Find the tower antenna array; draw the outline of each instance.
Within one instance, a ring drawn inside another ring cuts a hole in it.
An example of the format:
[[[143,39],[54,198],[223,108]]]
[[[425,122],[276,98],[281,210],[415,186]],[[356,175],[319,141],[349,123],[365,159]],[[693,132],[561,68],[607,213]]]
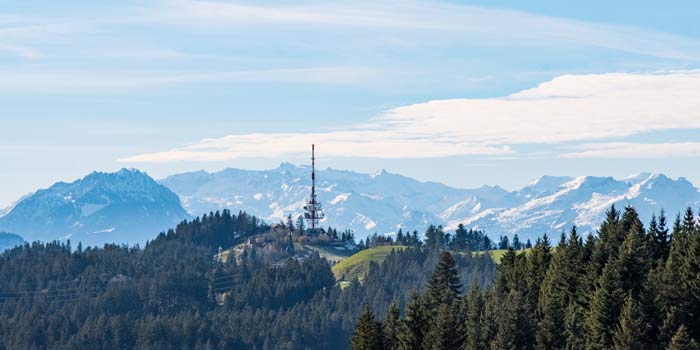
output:
[[[315,146],[316,145],[312,144],[312,171],[311,176],[312,182],[310,200],[304,207],[305,212],[304,217],[308,221],[311,233],[319,229],[319,221],[324,218],[323,210],[320,202],[318,202],[315,189]]]

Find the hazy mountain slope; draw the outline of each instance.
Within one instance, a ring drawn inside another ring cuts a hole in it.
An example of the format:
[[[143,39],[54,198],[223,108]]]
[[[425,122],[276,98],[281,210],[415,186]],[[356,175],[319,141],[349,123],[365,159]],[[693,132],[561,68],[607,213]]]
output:
[[[0,232],[0,253],[8,249],[24,244],[26,242],[20,236],[15,234],[4,232]]]
[[[181,205],[177,195],[165,187],[157,183],[146,174],[137,170],[124,169],[115,173],[105,173],[95,172],[82,179],[69,183],[57,183],[47,189],[42,189],[18,202],[10,212],[0,218],[0,230],[19,233],[28,241],[40,240],[45,241],[60,239],[70,239],[74,242],[81,241],[85,244],[101,244],[106,242],[127,243],[142,243],[154,237],[159,232],[173,226],[188,215]]]

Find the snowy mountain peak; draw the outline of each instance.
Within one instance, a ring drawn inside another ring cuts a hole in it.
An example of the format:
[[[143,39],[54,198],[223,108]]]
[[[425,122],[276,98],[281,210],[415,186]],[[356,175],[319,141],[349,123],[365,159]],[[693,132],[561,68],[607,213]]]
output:
[[[618,206],[633,205],[645,221],[663,208],[669,215],[700,203],[700,191],[684,178],[672,179],[660,173],[642,173],[618,180],[611,177],[585,176],[542,176],[519,190],[509,191],[497,186],[484,186],[473,189],[460,189],[433,182],[423,182],[384,170],[372,175],[344,170],[324,169],[317,171],[317,193],[327,215],[321,225],[353,230],[359,238],[372,233],[392,233],[399,229],[424,231],[429,224],[441,224],[452,230],[462,223],[468,227],[481,229],[491,236],[518,234],[521,239],[534,238],[544,233],[556,234],[576,223],[581,233],[594,232],[602,221],[605,211],[613,204]],[[58,183],[19,201],[16,207],[0,218],[0,229],[22,234],[29,240],[39,239],[46,240],[67,237],[95,242],[124,238],[130,242],[142,242],[189,215],[195,216],[221,209],[243,210],[271,223],[301,215],[310,190],[310,167],[283,163],[278,168],[267,170],[245,170],[230,168],[217,172],[198,171],[170,176],[157,183],[145,173],[135,169],[123,169],[115,173],[95,172],[71,183]]]
[[[324,169],[317,172],[319,199],[326,207],[325,225],[354,230],[359,237],[376,232],[381,233],[393,232],[398,228],[423,231],[428,224],[442,224],[451,230],[460,223],[486,230],[491,236],[519,234],[521,238],[533,238],[545,232],[556,233],[576,223],[582,231],[595,231],[605,211],[613,204],[638,206],[643,219],[664,207],[668,213],[700,201],[697,189],[683,179],[673,180],[661,174],[646,173],[618,180],[611,177],[583,176],[542,176],[521,189],[510,192],[498,186],[484,186],[474,189],[459,189],[436,183],[422,182],[383,170],[370,175],[344,170]],[[241,170],[213,173],[205,177],[183,174],[172,176],[160,182],[179,194],[187,210],[193,215],[224,208],[242,209],[274,223],[289,215],[298,216],[308,195],[310,184],[308,169],[288,164],[280,167],[288,170],[251,171]]]
[[[38,240],[46,241],[70,237],[74,242],[81,241],[85,244],[100,244],[105,242],[126,243],[142,243],[188,216],[181,206],[177,195],[165,187],[156,182],[145,173],[134,169],[123,169],[114,173],[94,172],[71,183],[59,182],[46,189],[42,189],[18,202],[10,212],[0,218],[0,230],[19,233],[29,241]]]

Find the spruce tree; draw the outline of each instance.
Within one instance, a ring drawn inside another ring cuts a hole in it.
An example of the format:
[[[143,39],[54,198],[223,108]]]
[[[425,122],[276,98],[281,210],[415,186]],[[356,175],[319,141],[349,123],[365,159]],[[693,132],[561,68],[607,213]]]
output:
[[[411,294],[410,300],[405,309],[405,318],[398,337],[399,345],[399,349],[404,350],[416,350],[423,349],[423,342],[425,335],[427,332],[427,317],[420,295],[414,290]]]
[[[659,216],[658,228],[657,231],[656,244],[658,251],[662,256],[658,257],[664,261],[668,258],[668,256],[670,249],[670,243],[669,230],[667,226],[667,219],[665,215],[665,211],[662,209]]]
[[[372,311],[369,305],[365,305],[364,309],[358,320],[356,327],[351,339],[351,350],[382,350],[384,341],[382,331],[382,327],[380,323],[376,322]]]
[[[449,252],[446,251],[442,253],[440,261],[437,265],[428,283],[427,290],[427,300],[430,307],[434,307],[440,304],[452,304],[460,297],[462,285],[460,281],[459,272],[455,260]]]
[[[620,276],[613,264],[608,264],[604,269],[596,288],[595,292],[590,302],[585,324],[586,332],[586,345],[588,349],[597,350],[606,350],[611,348],[613,344],[613,331],[616,326],[616,322],[619,315],[619,308],[624,298],[624,293],[621,286]]]
[[[470,291],[467,296],[467,302],[466,329],[465,350],[477,350],[484,349],[486,346],[482,332],[483,328],[484,308],[485,307],[482,293],[477,282],[476,281],[472,283]]]
[[[621,247],[617,258],[612,262],[620,276],[621,285],[623,292],[631,292],[635,298],[639,297],[647,274],[653,263],[644,240],[644,236],[637,227],[638,223],[636,223],[629,231]]]
[[[431,320],[423,342],[423,349],[430,350],[461,350],[464,345],[464,334],[458,321],[456,306],[452,304],[440,303],[437,307]],[[443,293],[450,293],[447,289]]]
[[[565,318],[566,346],[566,350],[577,350],[585,348],[585,340],[584,335],[585,331],[584,327],[585,313],[583,307],[577,302],[571,302],[567,308]]]
[[[665,349],[670,350],[700,350],[700,345],[688,334],[687,329],[684,325],[681,325],[676,332],[673,337],[669,346]]]
[[[643,327],[640,310],[638,305],[630,292],[625,299],[625,302],[620,315],[619,323],[616,329],[613,340],[614,348],[616,350],[641,349],[645,346],[642,333]]]
[[[604,221],[598,229],[598,240],[593,250],[587,270],[586,284],[588,294],[592,295],[595,289],[595,285],[605,266],[610,260],[614,259],[619,251],[619,247],[622,243],[625,235],[622,231],[620,220],[620,213],[615,208],[614,203],[606,213],[606,217]]]
[[[521,349],[531,349],[534,344],[534,340],[532,336],[532,329],[530,316],[525,307],[524,299],[521,293],[515,290],[511,290],[505,297],[500,304],[496,322],[497,329],[495,338],[491,343],[491,348],[500,350],[503,349],[510,349],[514,350]]]
[[[691,325],[694,311],[695,299],[692,295],[690,283],[687,279],[692,275],[689,268],[693,261],[688,258],[691,253],[695,219],[691,210],[687,209],[682,221],[679,213],[674,222],[669,254],[658,288],[659,296],[662,301],[662,308],[666,316],[660,334],[662,341],[669,342],[679,327],[684,324]],[[693,330],[692,325],[687,331],[692,334]]]
[[[401,325],[400,314],[398,306],[396,302],[393,302],[390,306],[388,310],[386,319],[384,325],[384,350],[394,350],[398,349],[398,337],[401,330]]]
[[[562,233],[562,238],[554,254],[541,289],[538,312],[541,316],[536,333],[537,345],[538,349],[558,349],[563,348],[566,342],[565,321],[566,309],[571,302],[580,298],[582,292],[580,285],[585,275],[585,270],[583,258],[583,247],[575,226],[571,230],[568,240]]]
[[[680,270],[680,281],[683,285],[687,298],[687,311],[691,316],[687,324],[690,334],[695,337],[700,337],[700,229],[695,226],[692,230],[688,229],[685,239],[686,247]]]
[[[536,321],[539,322],[542,316],[537,311],[537,306],[539,302],[540,292],[542,284],[545,278],[546,273],[549,267],[552,256],[550,244],[548,236],[545,234],[542,239],[537,239],[535,246],[533,247],[528,256],[527,263],[527,287],[528,293],[527,298],[527,302],[529,306],[536,315]]]

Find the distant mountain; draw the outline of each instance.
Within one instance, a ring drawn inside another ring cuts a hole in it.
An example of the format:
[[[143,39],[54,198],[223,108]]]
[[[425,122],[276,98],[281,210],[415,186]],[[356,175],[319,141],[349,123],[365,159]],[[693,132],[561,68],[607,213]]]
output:
[[[700,203],[700,194],[697,188],[684,178],[673,180],[662,174],[643,173],[636,176],[619,180],[609,177],[597,177],[585,176],[574,178],[560,178],[544,177],[515,192],[521,202],[517,205],[508,208],[494,209],[485,214],[468,216],[451,221],[448,226],[462,222],[471,227],[478,227],[492,233],[517,234],[521,237],[530,238],[541,235],[546,232],[552,235],[568,229],[574,224],[578,225],[579,232],[594,232],[603,220],[607,209],[614,203],[620,210],[630,203],[638,212],[646,225],[654,212],[658,214],[662,208],[671,218],[688,206],[696,208]]]
[[[19,201],[0,218],[0,231],[17,232],[29,241],[40,240],[44,241],[69,239],[73,242],[82,241],[84,245],[95,245],[107,242],[122,243],[142,243],[154,237],[161,231],[173,226],[179,221],[189,216],[180,204],[178,196],[167,188],[157,183],[145,173],[135,170],[124,169],[115,173],[94,172],[79,180],[69,183],[57,183],[47,189],[43,189]]]
[[[25,243],[25,241],[18,235],[10,233],[4,232],[0,232],[0,253],[4,252],[4,251]]]
[[[322,225],[352,229],[360,237],[373,233],[393,233],[399,228],[422,231],[430,224],[442,224],[452,230],[460,223],[485,230],[491,236],[518,234],[521,239],[532,239],[545,233],[556,235],[576,224],[581,232],[595,231],[611,204],[621,207],[630,204],[637,208],[643,220],[648,221],[652,213],[658,213],[663,207],[670,217],[689,205],[696,207],[700,204],[700,192],[684,178],[672,179],[660,174],[643,173],[633,177],[619,180],[609,177],[583,177],[543,176],[518,191],[508,191],[498,187],[485,186],[477,189],[459,189],[432,182],[422,182],[403,176],[382,171],[372,175],[340,170],[317,170],[319,200],[325,205],[326,215]],[[310,168],[284,163],[275,169],[260,171],[229,169],[213,173],[201,171],[174,175],[159,181],[180,196],[184,207],[192,215],[199,215],[209,211],[227,208],[246,211],[272,222],[278,222],[290,214],[297,218],[310,192]]]
[[[372,174],[326,169],[317,171],[317,192],[327,214],[321,225],[353,230],[360,239],[371,233],[394,233],[400,228],[422,232],[431,224],[441,224],[452,230],[461,222],[468,227],[482,229],[492,237],[518,234],[521,239],[532,239],[545,233],[556,235],[576,224],[581,232],[595,231],[611,204],[616,204],[620,209],[629,203],[636,207],[645,223],[663,208],[670,217],[690,205],[696,208],[700,205],[700,191],[684,178],[672,179],[662,174],[643,173],[629,178],[544,176],[515,191],[508,191],[497,186],[485,186],[474,189],[459,189],[432,182],[422,182],[403,176],[382,171]],[[212,173],[201,171],[174,175],[156,182],[143,172],[124,169],[116,173],[94,173],[72,183],[59,183],[25,197],[0,214],[0,231],[17,232],[29,241],[40,240],[69,239],[87,244],[118,243],[142,243],[185,218],[221,209],[242,210],[273,223],[285,220],[290,213],[294,218],[299,216],[310,192],[310,167],[282,163],[277,169],[257,171],[230,168]]]

